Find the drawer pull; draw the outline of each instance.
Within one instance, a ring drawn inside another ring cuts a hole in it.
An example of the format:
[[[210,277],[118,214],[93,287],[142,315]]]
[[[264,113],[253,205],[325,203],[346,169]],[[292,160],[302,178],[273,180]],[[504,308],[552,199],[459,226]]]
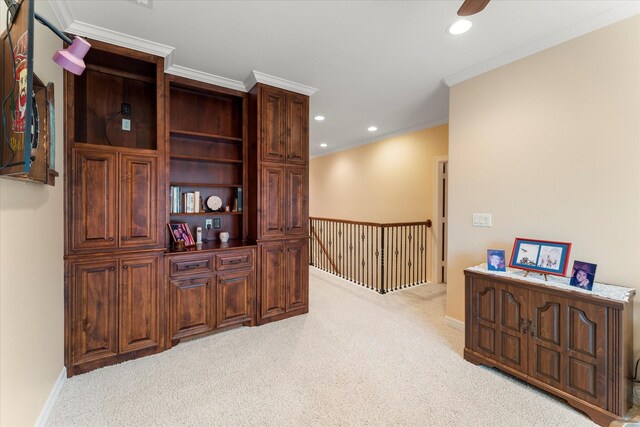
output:
[[[220,279],[219,282],[221,284],[229,283],[232,282],[239,281],[243,280],[243,277],[236,277],[238,278],[224,279]]]
[[[229,264],[236,264],[245,261],[246,263],[246,259],[233,259],[225,261]]]
[[[198,263],[182,264],[178,264],[177,266],[177,270],[180,271],[188,270],[198,268],[206,268],[206,262],[196,262]]]
[[[527,323],[525,319],[523,318],[521,318],[521,323],[522,333],[527,334]]]
[[[535,337],[535,328],[533,320],[529,320],[529,324],[530,334],[532,337]]]

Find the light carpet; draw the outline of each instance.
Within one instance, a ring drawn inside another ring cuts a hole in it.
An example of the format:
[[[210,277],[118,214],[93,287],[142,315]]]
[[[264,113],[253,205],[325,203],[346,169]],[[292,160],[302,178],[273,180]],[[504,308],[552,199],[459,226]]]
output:
[[[588,418],[565,403],[495,370],[476,366],[463,360],[464,334],[446,325],[444,317],[446,290],[443,285],[428,284],[382,296],[312,267],[310,277],[310,314],[258,327],[244,327],[181,344],[163,353],[76,376],[66,381],[49,420],[49,426],[333,426],[594,426]]]

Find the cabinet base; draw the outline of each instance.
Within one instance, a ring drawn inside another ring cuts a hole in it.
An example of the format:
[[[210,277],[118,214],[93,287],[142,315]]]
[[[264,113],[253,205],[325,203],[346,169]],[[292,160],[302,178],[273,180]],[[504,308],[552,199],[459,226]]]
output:
[[[284,313],[272,316],[265,318],[258,318],[256,323],[258,326],[281,320],[300,315],[308,313],[309,310],[308,307],[298,309],[294,310]]]
[[[153,347],[116,355],[87,362],[74,365],[70,365],[66,366],[67,376],[69,378],[76,374],[80,374],[104,367],[121,363],[127,361],[159,353],[163,351],[162,347],[158,346],[157,347]]]
[[[544,391],[554,395],[564,400],[572,407],[586,414],[592,421],[601,426],[605,427],[609,426],[612,421],[620,420],[624,414],[615,414],[606,410],[590,404],[567,393],[550,386],[487,357],[473,351],[465,347],[464,352],[464,359],[476,365],[483,365],[492,368],[496,368],[524,381]]]

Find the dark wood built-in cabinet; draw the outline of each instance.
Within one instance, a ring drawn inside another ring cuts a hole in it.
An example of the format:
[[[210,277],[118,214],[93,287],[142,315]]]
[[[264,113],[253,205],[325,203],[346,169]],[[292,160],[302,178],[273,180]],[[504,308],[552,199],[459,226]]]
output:
[[[466,270],[466,324],[465,359],[475,363],[499,368],[564,399],[573,406],[585,412],[597,423],[608,426],[612,420],[622,417],[631,405],[629,377],[631,373],[632,295],[625,301],[618,301],[579,292],[528,282],[522,279],[497,276]]]
[[[308,96],[259,84],[247,93],[165,74],[163,58],[91,40],[92,48],[85,58],[86,70],[80,77],[65,72],[65,364],[69,376],[119,362],[167,350],[181,341],[242,325],[252,326],[308,312]],[[171,205],[171,189],[179,187],[181,193],[199,193],[204,203],[210,195],[222,198],[223,209],[215,212],[200,206],[199,212],[174,211]],[[203,244],[174,253],[167,223],[186,221],[195,239],[197,226],[203,229]],[[222,230],[231,234],[228,243],[219,241]],[[212,230],[206,230],[206,220],[213,220]]]
[[[308,312],[308,163],[308,97],[284,90],[258,84],[249,91],[249,106],[250,114],[249,139],[257,142],[249,152],[249,180],[254,185],[249,195],[251,215],[257,217],[258,221],[249,224],[248,236],[257,241],[260,267],[258,294],[259,308],[256,322],[260,324]]]

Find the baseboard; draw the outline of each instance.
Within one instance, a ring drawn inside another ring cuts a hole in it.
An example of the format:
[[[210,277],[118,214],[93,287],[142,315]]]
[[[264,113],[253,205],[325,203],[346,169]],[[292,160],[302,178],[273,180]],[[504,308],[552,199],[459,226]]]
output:
[[[464,322],[445,315],[445,318],[446,322],[450,327],[463,331],[465,330],[465,324]]]
[[[36,419],[35,427],[45,427],[47,423],[52,410],[58,398],[60,392],[65,381],[67,377],[66,372],[66,367],[63,367],[61,372],[56,381],[47,399],[37,420]]]

